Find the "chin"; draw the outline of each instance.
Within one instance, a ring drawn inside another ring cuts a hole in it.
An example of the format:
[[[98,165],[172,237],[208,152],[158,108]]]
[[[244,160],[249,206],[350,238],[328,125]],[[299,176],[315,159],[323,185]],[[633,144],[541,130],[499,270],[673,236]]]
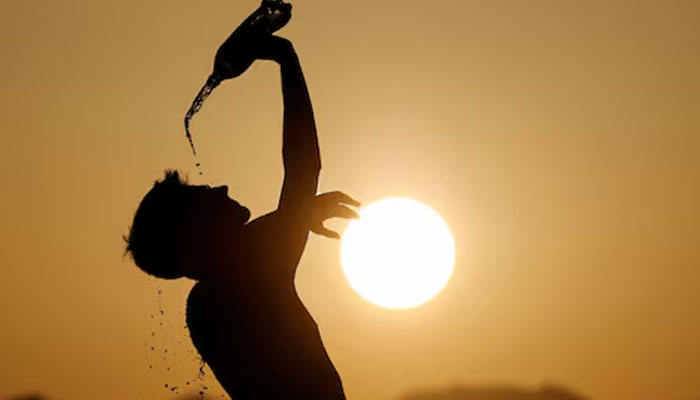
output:
[[[236,223],[241,225],[246,224],[249,220],[251,216],[251,212],[248,208],[243,206],[237,205],[234,210],[232,210],[233,215],[233,219],[234,219]]]
[[[242,210],[243,220],[243,224],[247,223],[249,220],[251,216],[251,213],[249,209],[245,207],[243,207]]]

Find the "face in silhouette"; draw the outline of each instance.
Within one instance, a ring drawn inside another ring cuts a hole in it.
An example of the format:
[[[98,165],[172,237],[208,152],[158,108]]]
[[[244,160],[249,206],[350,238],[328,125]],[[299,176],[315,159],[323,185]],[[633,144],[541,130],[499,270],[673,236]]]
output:
[[[223,186],[213,187],[203,185],[199,186],[189,186],[192,222],[202,227],[217,230],[222,229],[226,230],[231,229],[235,230],[240,228],[247,222],[251,215],[249,209],[243,206],[228,196],[228,186]]]
[[[180,247],[185,265],[192,269],[185,270],[185,275],[194,279],[200,279],[210,276],[214,276],[215,271],[223,264],[229,263],[240,237],[239,234],[249,219],[251,214],[248,209],[229,197],[227,186],[212,187],[208,186],[187,186],[188,211],[183,228]]]

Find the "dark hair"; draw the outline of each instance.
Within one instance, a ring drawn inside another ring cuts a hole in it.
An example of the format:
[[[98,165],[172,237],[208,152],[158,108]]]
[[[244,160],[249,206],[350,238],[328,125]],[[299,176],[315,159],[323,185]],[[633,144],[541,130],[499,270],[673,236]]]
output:
[[[142,200],[135,214],[129,234],[123,238],[127,242],[126,252],[130,254],[136,265],[148,274],[167,279],[174,279],[184,276],[184,269],[178,249],[180,245],[180,233],[188,208],[188,202],[186,194],[187,184],[186,179],[181,178],[177,170],[166,170],[164,180],[156,181],[153,187]]]

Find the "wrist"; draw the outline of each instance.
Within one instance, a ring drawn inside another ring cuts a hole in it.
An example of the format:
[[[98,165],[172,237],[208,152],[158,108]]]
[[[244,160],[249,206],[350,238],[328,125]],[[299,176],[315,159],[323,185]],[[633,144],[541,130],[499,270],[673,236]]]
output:
[[[297,57],[296,53],[292,44],[288,39],[279,38],[274,41],[274,60],[281,65],[292,63],[297,61]]]

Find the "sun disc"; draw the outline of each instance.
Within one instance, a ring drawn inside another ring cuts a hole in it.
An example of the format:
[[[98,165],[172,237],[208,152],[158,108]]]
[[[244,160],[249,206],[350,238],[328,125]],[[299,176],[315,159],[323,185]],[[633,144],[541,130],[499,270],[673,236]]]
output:
[[[385,308],[400,309],[416,307],[435,297],[448,282],[454,268],[454,240],[448,227],[440,215],[431,208],[415,200],[404,198],[391,198],[378,201],[359,211],[360,219],[352,221],[344,234],[341,249],[341,260],[345,275],[353,289],[366,300]]]

